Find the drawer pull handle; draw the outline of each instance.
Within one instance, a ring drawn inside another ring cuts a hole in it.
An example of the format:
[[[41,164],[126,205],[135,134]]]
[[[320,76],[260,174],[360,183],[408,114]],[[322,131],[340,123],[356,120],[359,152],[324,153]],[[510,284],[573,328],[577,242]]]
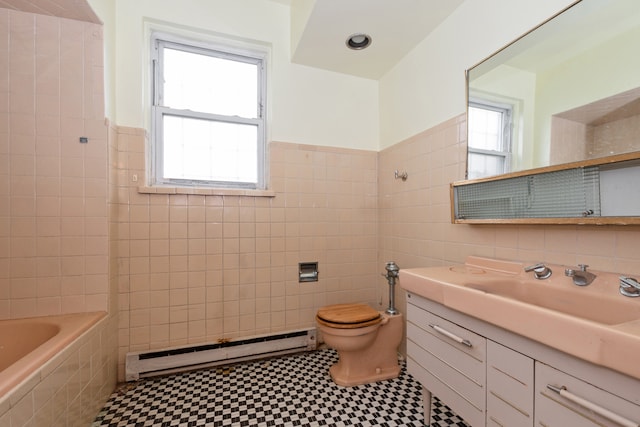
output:
[[[559,387],[549,384],[548,383],[547,388],[559,394],[559,395],[576,404],[594,412],[611,421],[625,427],[639,427],[639,424],[598,405],[582,398],[568,391],[565,386]]]
[[[428,325],[437,332],[448,337],[449,338],[459,343],[469,347],[472,347],[472,343],[468,340],[460,337],[444,329],[437,325],[431,324]]]

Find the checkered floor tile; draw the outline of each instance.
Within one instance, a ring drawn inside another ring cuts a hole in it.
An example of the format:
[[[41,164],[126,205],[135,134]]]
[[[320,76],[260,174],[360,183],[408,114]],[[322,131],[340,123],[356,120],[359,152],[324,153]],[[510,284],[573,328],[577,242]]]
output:
[[[332,350],[321,350],[302,354],[145,380],[125,385],[116,390],[94,422],[92,427],[197,426],[424,426],[420,386],[406,371],[404,364],[399,378],[366,385],[345,388],[333,384],[328,373],[328,367],[337,361],[337,354]],[[432,407],[432,427],[469,426],[435,398]]]

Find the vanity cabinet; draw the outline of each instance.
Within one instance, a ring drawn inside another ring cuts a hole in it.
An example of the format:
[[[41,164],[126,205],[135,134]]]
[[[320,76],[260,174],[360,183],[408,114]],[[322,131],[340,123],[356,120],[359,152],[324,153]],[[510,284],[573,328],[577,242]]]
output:
[[[430,416],[431,394],[435,395],[473,427],[524,427],[611,426],[640,427],[640,380],[592,364],[454,310],[409,292],[407,298],[407,370],[423,385],[425,420]],[[582,399],[579,404],[571,401],[572,395]],[[546,385],[563,391],[559,395]]]

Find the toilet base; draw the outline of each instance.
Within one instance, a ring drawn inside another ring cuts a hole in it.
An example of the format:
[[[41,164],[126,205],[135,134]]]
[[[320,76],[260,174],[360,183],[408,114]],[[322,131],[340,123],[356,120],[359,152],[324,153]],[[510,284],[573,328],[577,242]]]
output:
[[[344,374],[345,370],[340,367],[338,362],[329,368],[330,375],[335,384],[346,387],[367,384],[379,381],[396,378],[399,376],[400,370],[400,366],[391,367],[382,369],[378,368],[374,373],[357,376],[347,374],[347,375]]]
[[[395,378],[399,376],[401,368],[398,362],[398,356],[397,349],[401,341],[404,323],[402,314],[388,316],[387,320],[379,328],[375,341],[364,349],[347,350],[343,348],[338,348],[339,361],[329,368],[331,379],[338,385],[348,387],[381,381]]]

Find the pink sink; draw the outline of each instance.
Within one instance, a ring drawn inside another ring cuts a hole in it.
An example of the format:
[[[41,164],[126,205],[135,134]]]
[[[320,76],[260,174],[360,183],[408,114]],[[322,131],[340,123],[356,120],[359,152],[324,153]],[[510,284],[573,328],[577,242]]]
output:
[[[446,306],[555,348],[596,364],[608,367],[640,379],[640,364],[628,362],[636,359],[640,351],[640,298],[631,298],[619,295],[619,274],[596,271],[592,271],[597,277],[590,285],[582,287],[574,285],[572,278],[564,276],[565,266],[546,264],[554,271],[550,279],[536,280],[532,273],[524,273],[524,263],[469,256],[464,264],[441,267],[404,269],[400,271],[399,284],[403,289]]]

